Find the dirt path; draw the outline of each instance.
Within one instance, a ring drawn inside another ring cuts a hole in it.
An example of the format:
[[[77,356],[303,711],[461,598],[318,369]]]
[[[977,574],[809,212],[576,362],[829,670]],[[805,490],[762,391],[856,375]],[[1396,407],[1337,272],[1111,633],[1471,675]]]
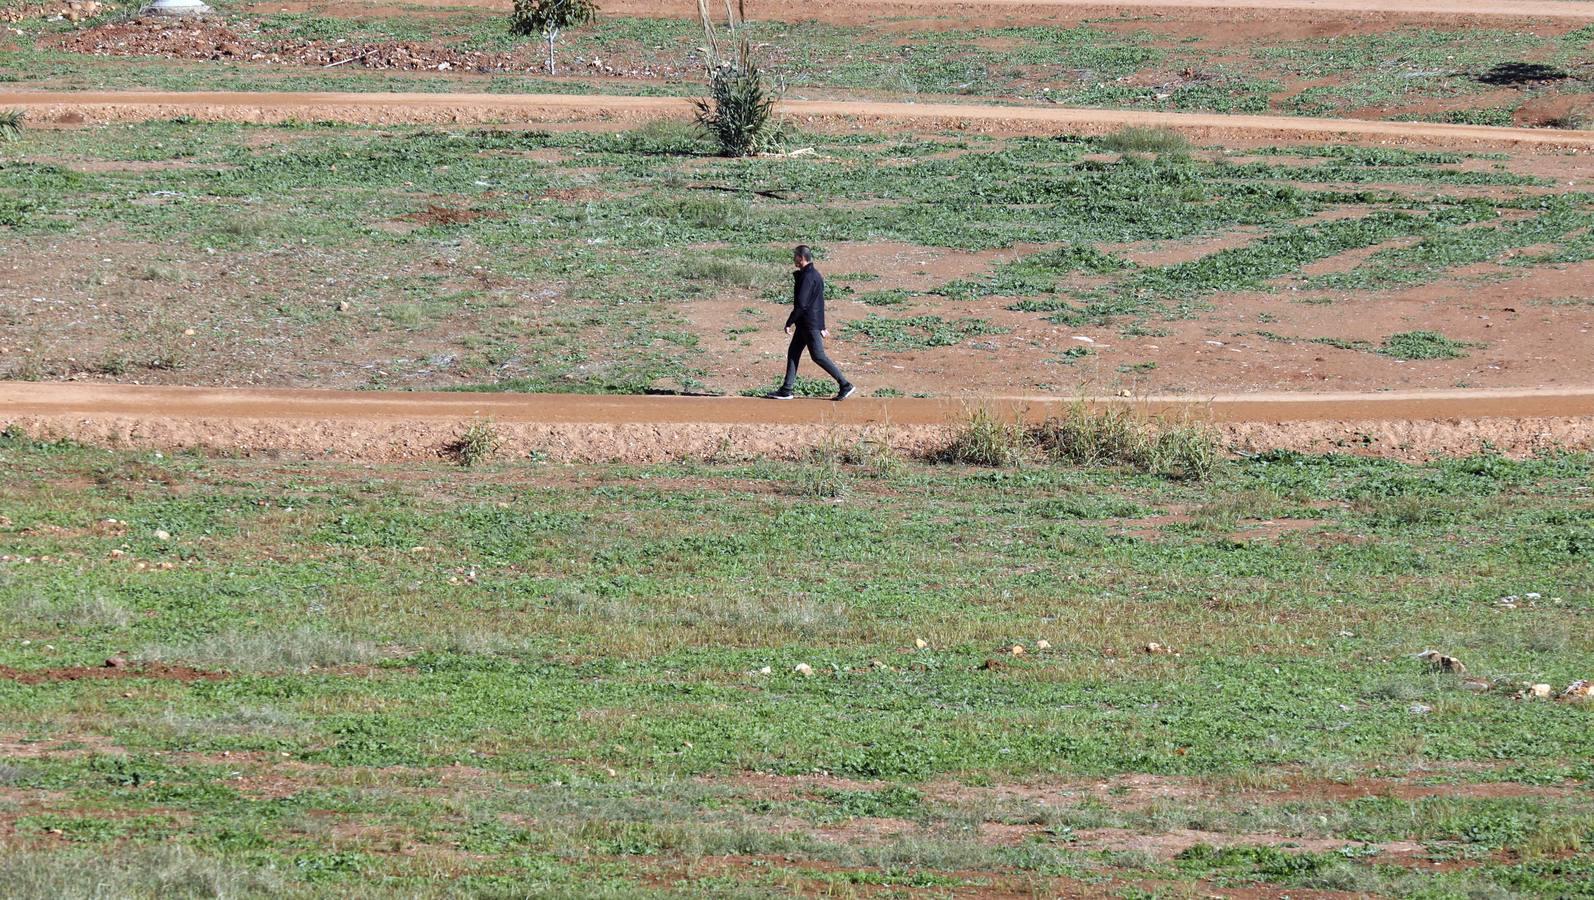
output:
[[[1064,411],[1071,401],[1052,398],[950,399],[856,399],[840,405],[821,400],[781,402],[747,398],[718,398],[184,388],[93,384],[0,382],[0,427],[13,426],[44,439],[67,438],[101,445],[158,449],[200,448],[219,452],[391,460],[442,456],[470,423],[489,420],[500,433],[510,456],[537,455],[551,460],[655,462],[679,459],[741,459],[761,456],[796,457],[828,442],[878,441],[902,452],[923,453],[938,447],[975,405],[1036,420]],[[1203,398],[1149,397],[1133,402],[1149,415],[1209,421],[1237,452],[1279,449],[1354,452],[1417,459],[1474,452],[1489,446],[1519,456],[1554,448],[1594,449],[1594,394],[1594,390],[1398,392],[1372,394],[1234,395]]]
[[[801,4],[778,3],[771,0],[751,0],[742,5],[748,19],[867,23],[890,18],[950,17],[962,23],[1011,22],[1018,21],[1038,23],[1140,14],[1246,11],[1272,16],[1319,16],[1325,14],[1371,14],[1402,19],[1427,19],[1435,17],[1504,17],[1516,19],[1594,19],[1594,3],[1569,0],[1527,0],[1523,2],[1451,0],[1122,0],[1113,3],[1100,0],[845,0],[810,0]],[[513,5],[507,0],[374,0],[335,3],[304,0],[266,1],[255,5],[261,11],[315,9],[328,14],[357,15],[404,6],[506,10]],[[605,16],[697,18],[696,5],[683,0],[609,0],[602,5]]]
[[[366,124],[594,123],[623,124],[666,118],[688,118],[692,109],[690,99],[601,95],[520,95],[373,93],[125,92],[17,92],[0,93],[0,108],[23,110],[32,121],[77,124],[170,119],[181,115],[203,120],[252,122],[325,121]],[[1324,119],[1283,116],[1218,115],[1046,107],[797,100],[781,103],[782,112],[810,127],[841,125],[858,129],[908,125],[921,128],[1007,134],[1105,133],[1127,126],[1166,127],[1197,140],[1231,145],[1262,141],[1305,141],[1362,142],[1433,147],[1508,147],[1557,151],[1594,149],[1594,131],[1492,127],[1413,122]]]

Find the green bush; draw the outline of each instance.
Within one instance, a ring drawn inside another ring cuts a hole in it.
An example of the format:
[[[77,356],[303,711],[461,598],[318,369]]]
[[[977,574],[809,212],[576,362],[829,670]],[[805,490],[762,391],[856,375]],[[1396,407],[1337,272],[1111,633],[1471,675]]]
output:
[[[744,40],[736,62],[724,61],[710,71],[710,99],[696,101],[697,120],[717,142],[723,155],[735,157],[750,156],[769,149],[778,139],[778,128],[774,126],[774,97],[769,91],[757,66],[747,55],[749,51]]]
[[[15,141],[21,138],[24,126],[25,114],[19,110],[5,110],[0,112],[0,141]]]
[[[554,74],[555,68],[554,48],[561,31],[567,28],[588,24],[596,19],[599,7],[591,0],[514,0],[510,21],[510,32],[519,35],[541,35],[546,42],[547,56],[546,64],[548,74]]]

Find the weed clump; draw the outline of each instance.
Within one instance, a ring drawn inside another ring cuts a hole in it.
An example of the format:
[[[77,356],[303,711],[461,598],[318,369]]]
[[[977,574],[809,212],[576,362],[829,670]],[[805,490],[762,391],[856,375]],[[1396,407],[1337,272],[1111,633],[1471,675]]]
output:
[[[1168,128],[1132,126],[1121,129],[1097,139],[1097,144],[1105,149],[1119,152],[1162,153],[1178,154],[1188,152],[1191,144],[1184,136]]]
[[[1437,332],[1425,331],[1414,331],[1394,334],[1385,339],[1380,350],[1381,354],[1404,360],[1458,359],[1466,356],[1465,350],[1475,345],[1449,338]]]
[[[1216,435],[1211,429],[1190,423],[1159,423],[1122,404],[1094,408],[1080,401],[1063,414],[1031,427],[1016,418],[1007,422],[985,409],[974,410],[940,455],[944,461],[995,467],[1015,467],[1031,460],[1086,466],[1125,466],[1143,473],[1179,480],[1205,480],[1214,474],[1223,456]]]
[[[446,448],[447,453],[456,459],[462,466],[469,467],[492,458],[501,448],[503,441],[502,437],[490,421],[479,421],[471,424],[462,436]]]
[[[1024,423],[1015,417],[1012,421],[1002,419],[987,409],[978,408],[973,410],[941,455],[944,461],[963,464],[993,467],[1015,467],[1021,465],[1030,454],[1032,444],[1031,437]]]
[[[0,142],[12,142],[21,139],[24,127],[25,114],[19,110],[0,110]]]
[[[1062,417],[1049,419],[1035,430],[1035,443],[1048,459],[1085,466],[1126,465],[1138,471],[1181,480],[1202,480],[1212,476],[1221,458],[1217,437],[1210,429],[1188,423],[1154,423],[1128,406],[1116,405],[1093,409],[1078,401]]]

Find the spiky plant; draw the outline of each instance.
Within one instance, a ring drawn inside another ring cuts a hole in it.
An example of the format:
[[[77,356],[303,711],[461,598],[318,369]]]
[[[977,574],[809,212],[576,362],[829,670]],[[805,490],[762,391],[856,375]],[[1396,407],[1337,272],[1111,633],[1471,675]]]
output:
[[[726,41],[722,42],[708,9],[707,0],[699,0],[700,17],[705,33],[705,46],[701,49],[708,75],[710,97],[696,101],[696,119],[716,140],[726,156],[749,156],[768,149],[778,136],[779,128],[774,116],[775,96],[766,83],[752,55],[751,44],[743,32],[741,22],[726,0]]]
[[[20,140],[24,127],[24,113],[19,110],[0,110],[0,141],[10,142]]]

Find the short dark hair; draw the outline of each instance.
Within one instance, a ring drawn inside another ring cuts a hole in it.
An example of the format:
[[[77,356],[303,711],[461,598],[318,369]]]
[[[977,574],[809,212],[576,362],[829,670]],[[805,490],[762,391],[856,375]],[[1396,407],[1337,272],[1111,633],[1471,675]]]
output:
[[[812,253],[810,248],[806,245],[799,245],[792,250],[794,256],[803,260],[812,261]]]

